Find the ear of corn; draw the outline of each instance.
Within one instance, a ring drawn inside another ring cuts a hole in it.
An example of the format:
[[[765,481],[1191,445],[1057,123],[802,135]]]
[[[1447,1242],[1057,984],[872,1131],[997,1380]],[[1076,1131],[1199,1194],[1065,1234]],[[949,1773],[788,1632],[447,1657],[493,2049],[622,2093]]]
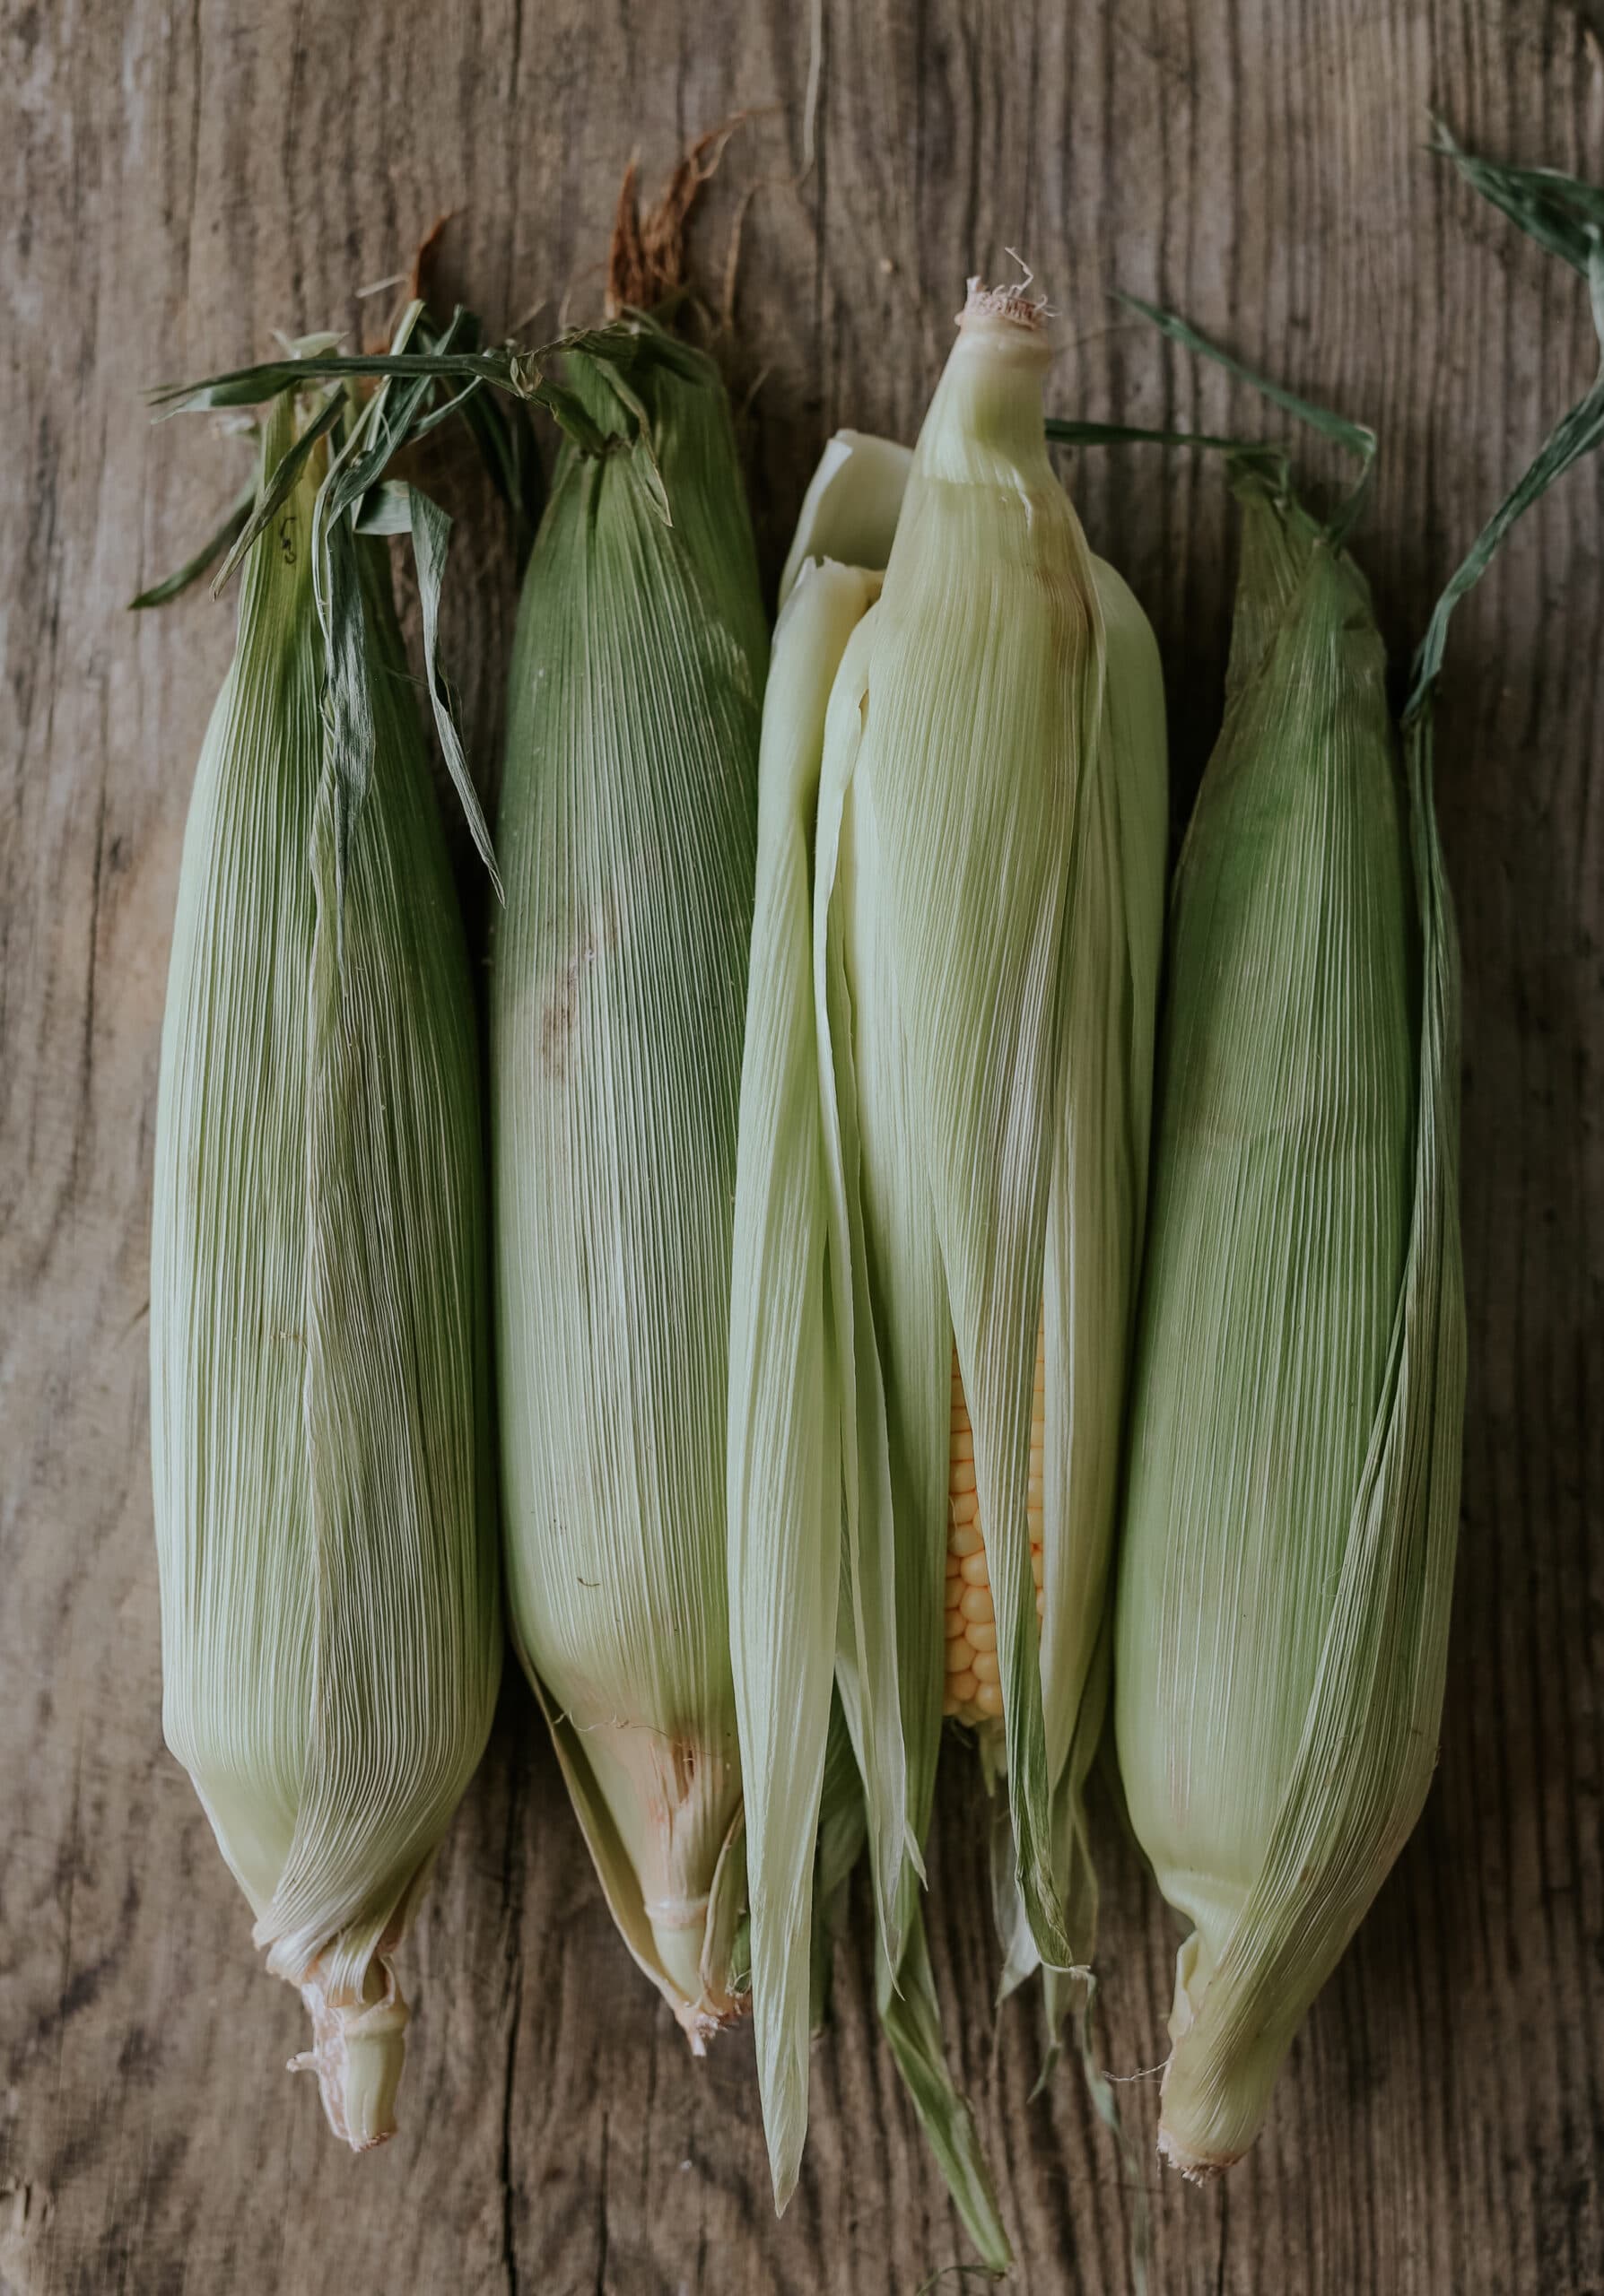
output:
[[[1558,424],[1444,588],[1417,657],[1399,778],[1369,596],[1352,563],[1263,468],[1238,470],[1246,527],[1225,723],[1184,849],[1172,909],[1174,990],[1165,1024],[1152,1237],[1139,1331],[1118,1620],[1118,1729],[1129,1807],[1167,1896],[1194,1924],[1180,1954],[1159,2146],[1188,2175],[1216,2174],[1252,2142],[1287,2046],[1414,1826],[1436,1760],[1456,1537],[1467,1340],[1458,1219],[1460,960],[1433,799],[1433,699],[1450,618],[1523,510],[1604,435],[1604,374]],[[1588,277],[1596,327],[1604,342],[1604,264],[1591,187],[1471,160],[1441,139],[1471,180]]]
[[[1417,935],[1382,655],[1362,578],[1310,518],[1251,475],[1242,481],[1247,522],[1225,730],[1206,777],[1176,878],[1148,1272],[1136,1369],[1119,1629],[1119,1752],[1132,1822],[1168,1897],[1194,1924],[1181,1957],[1161,2144],[1194,2171],[1234,2159],[1253,2135],[1290,2036],[1415,1817],[1434,1761],[1433,1733],[1418,1726],[1441,1683],[1432,1514],[1455,1505],[1458,1442],[1432,1472],[1436,1396],[1457,1409],[1464,1338],[1443,1200],[1452,1174],[1430,1126],[1453,1084],[1437,1048],[1426,1070],[1416,1069]],[[1387,1667],[1421,1669],[1415,1696],[1390,1702]],[[1372,1697],[1352,1704],[1361,1665]]]
[[[723,1467],[737,1097],[754,866],[756,747],[767,644],[728,408],[712,364],[641,320],[581,339],[567,361],[564,404],[571,433],[526,581],[516,648],[499,839],[508,892],[493,955],[492,1043],[507,1571],[513,1626],[620,1931],[695,2046],[738,2010],[744,1977],[742,1792],[728,1651]]]
[[[921,431],[878,608],[845,658],[830,701],[818,820],[814,946],[834,1261],[861,1269],[862,1328],[837,1326],[843,1365],[885,1415],[885,1472],[848,1485],[866,1551],[894,1553],[900,1699],[914,1839],[927,1825],[942,1705],[941,1640],[955,1347],[973,1425],[976,1479],[994,1609],[1021,1889],[1033,1926],[1050,1958],[1069,1958],[1052,1878],[1036,1614],[1027,1521],[1029,1430],[1061,1063],[1061,975],[1078,800],[1101,703],[1102,648],[1088,552],[1045,454],[1039,404],[1045,344],[1020,309],[977,297]]]
[[[314,2019],[314,2066],[332,2126],[359,2150],[390,2134],[407,2013],[390,1966],[445,1827],[484,1747],[501,1661],[489,1440],[487,1317],[475,1043],[466,954],[379,544],[353,541],[343,602],[346,678],[367,718],[372,761],[360,800],[327,708],[327,657],[316,594],[320,446],[315,444],[245,561],[237,651],[203,749],[185,838],[163,1038],[155,1161],[152,1304],[153,1454],[162,1609],[166,1737],[194,1779],[275,1971],[301,1987]],[[293,399],[282,398],[266,426],[263,486],[292,450]]]
[[[1150,634],[1119,578],[1093,561],[1045,458],[1033,315],[1006,298],[978,300],[909,470],[887,443],[843,435],[826,450],[791,556],[805,565],[782,622],[764,733],[763,805],[774,801],[805,713],[789,682],[831,700],[791,796],[786,875],[760,869],[756,951],[771,929],[777,955],[751,985],[739,1174],[731,1431],[732,1585],[743,1729],[758,1744],[801,1707],[810,1780],[820,1760],[831,1642],[865,1782],[880,1920],[879,1996],[887,2034],[977,2246],[999,2266],[1008,2253],[969,2115],[944,2067],[918,1892],[943,1709],[975,1724],[1011,1804],[1003,1916],[1019,1947],[1011,1982],[1049,1949],[1063,1966],[1089,1948],[1090,1885],[1077,1872],[1079,1792],[1102,1711],[1101,1638],[1128,1326],[1140,1236],[1165,827],[1162,688]],[[754,1985],[766,2123],[780,2202],[793,2182],[806,2113],[805,2034],[794,1963],[809,1917],[797,1895],[812,1817],[803,1791],[752,1825]],[[798,1550],[791,1455],[819,1446],[843,1435],[844,1561],[836,1613],[837,1518],[824,1508],[808,1631],[776,1573]],[[894,1615],[896,1703],[866,1716],[854,1703],[887,1614]],[[807,561],[845,544],[887,566],[884,599],[867,613],[846,569]],[[810,591],[820,623],[833,597],[859,621],[808,662],[801,637]],[[1044,1486],[1055,1518],[1044,1594],[1085,1610],[1038,1633]],[[1078,840],[1101,881],[1084,915],[1070,900]],[[817,819],[809,982],[806,863]],[[944,1618],[973,1647],[948,1673]],[[806,1378],[794,1338],[808,1311],[816,1322]],[[788,1171],[784,1230],[771,1217],[776,1169]]]
[[[741,1102],[741,1139],[767,1144],[763,1155],[743,1152],[738,1168],[731,1355],[730,1561],[732,1639],[752,1839],[751,1900],[759,2067],[778,2200],[788,2198],[806,2133],[807,2038],[821,2018],[836,1900],[866,1836],[866,1798],[853,1759],[883,1762],[874,1779],[882,1818],[877,1874],[907,1944],[877,1953],[877,1997],[887,2034],[979,2248],[1002,2269],[1009,2253],[969,2111],[945,2069],[916,1892],[902,1878],[906,1827],[892,1590],[859,1607],[863,1623],[837,1608],[842,1567],[842,1445],[826,1271],[826,1180],[812,981],[811,842],[830,687],[879,587],[877,575],[830,562],[807,562],[780,618],[765,708],[761,772],[758,887]],[[839,1641],[855,1728],[833,1683]]]

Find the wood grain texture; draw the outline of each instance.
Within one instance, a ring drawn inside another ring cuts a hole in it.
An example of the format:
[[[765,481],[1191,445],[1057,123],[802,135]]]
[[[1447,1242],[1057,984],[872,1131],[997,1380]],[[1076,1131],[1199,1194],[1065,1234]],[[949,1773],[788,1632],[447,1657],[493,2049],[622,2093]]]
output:
[[[819,443],[839,422],[912,434],[944,352],[964,275],[1024,248],[1063,314],[1053,397],[1067,412],[1225,427],[1256,412],[1110,308],[1111,283],[1163,297],[1290,381],[1379,425],[1382,477],[1359,548],[1399,659],[1449,564],[1593,362],[1579,288],[1422,156],[1427,104],[1491,152],[1604,172],[1604,65],[1597,6],[1513,0],[824,0],[813,168],[802,175],[811,12],[800,0],[394,0],[383,10],[281,0],[5,0],[0,80],[4,474],[0,491],[0,2292],[15,2296],[603,2291],[616,2296],[909,2295],[967,2251],[874,2029],[861,1928],[840,1962],[835,2038],[816,2057],[812,2146],[790,2213],[771,2216],[747,2036],[696,2065],[614,1936],[528,1698],[515,1681],[404,1963],[416,2013],[398,2139],[355,2161],[327,2136],[312,2087],[277,2070],[301,2037],[296,1996],[266,1979],[187,1780],[162,1749],[146,1433],[147,1192],[166,951],[192,762],[231,646],[231,611],[196,596],[161,616],[128,617],[126,597],[182,558],[235,481],[239,448],[199,426],[150,428],[137,387],[260,354],[272,329],[362,324],[353,289],[397,270],[436,213],[454,206],[448,277],[497,324],[593,310],[618,174],[636,146],[650,176],[702,126],[754,109],[708,200],[697,245],[713,283],[746,193],[731,368],[770,581]],[[1195,2296],[1604,2289],[1604,661],[1603,472],[1584,470],[1530,518],[1456,624],[1439,743],[1444,826],[1466,954],[1465,1218],[1472,1350],[1462,1559],[1441,1770],[1423,1823],[1295,2051],[1261,2144],[1223,2190],[1190,2191],[1150,2166],[1155,2082],[1123,2089],[1155,2206],[1155,2288]],[[979,1786],[952,1761],[933,1851],[936,1972],[1033,2296],[1128,2288],[1121,2168],[1069,2071],[1033,2105],[1033,2013],[1013,2004],[995,2033]],[[1217,469],[1132,449],[1085,457],[1074,478],[1090,531],[1151,609],[1170,680],[1179,821],[1217,723],[1235,536]],[[1104,2048],[1124,2074],[1160,2058],[1176,1933],[1107,1813]],[[476,759],[494,761],[512,603],[501,545],[475,510],[447,629]]]

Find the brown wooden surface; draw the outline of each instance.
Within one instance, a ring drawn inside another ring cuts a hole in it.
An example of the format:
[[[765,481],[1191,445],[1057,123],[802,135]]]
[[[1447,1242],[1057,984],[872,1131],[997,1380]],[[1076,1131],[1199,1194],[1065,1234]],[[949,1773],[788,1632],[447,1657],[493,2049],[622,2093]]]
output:
[[[199,593],[161,616],[128,617],[129,593],[182,559],[237,480],[240,448],[198,422],[152,430],[137,387],[263,354],[272,330],[359,322],[353,288],[398,270],[437,212],[453,205],[449,278],[497,324],[593,311],[616,181],[633,145],[655,177],[689,134],[739,106],[771,107],[731,149],[696,240],[712,280],[749,186],[736,309],[748,462],[770,581],[815,450],[838,422],[911,434],[945,352],[964,274],[1023,248],[1062,313],[1054,398],[1067,412],[1224,425],[1260,418],[1109,307],[1111,283],[1163,296],[1290,380],[1381,427],[1381,483],[1359,546],[1400,658],[1447,564],[1593,363],[1580,289],[1422,155],[1428,103],[1493,152],[1604,171],[1604,65],[1593,0],[824,0],[814,168],[798,183],[811,44],[807,0],[6,0],[0,23],[4,471],[0,485],[0,2292],[379,2294],[382,2292],[908,2292],[969,2255],[873,2027],[861,1943],[841,1956],[835,2039],[816,2056],[811,2151],[790,2213],[772,2217],[745,2034],[698,2066],[614,1937],[528,1698],[515,1682],[403,1966],[416,2013],[397,2140],[353,2161],[327,2135],[312,2086],[279,2070],[302,2036],[300,2002],[266,1976],[188,1782],[162,1748],[146,1429],[147,1205],[158,1034],[179,845],[194,760],[231,642],[231,611]],[[1260,2147],[1222,2191],[1196,2193],[1143,2168],[1155,2205],[1155,2287],[1190,2293],[1574,2291],[1604,2287],[1604,1875],[1600,1869],[1604,1654],[1604,839],[1600,470],[1587,470],[1532,517],[1456,625],[1440,740],[1444,826],[1466,947],[1465,1220],[1472,1344],[1462,1561],[1441,1771],[1422,1826],[1295,2049]],[[951,1762],[932,1870],[935,1964],[1031,2292],[1125,2290],[1126,2203],[1117,2159],[1069,2069],[1033,2105],[1033,2013],[1012,2005],[994,2043],[979,1787]],[[1128,449],[1085,460],[1075,481],[1091,533],[1150,607],[1169,668],[1180,813],[1216,723],[1234,541],[1218,469]],[[1160,2058],[1175,1933],[1132,1853],[1110,1838],[1103,1944],[1107,2057],[1132,2074]],[[511,596],[487,519],[464,539],[449,634],[476,757],[494,761]],[[1122,2090],[1146,2161],[1156,2107],[1152,2080]]]

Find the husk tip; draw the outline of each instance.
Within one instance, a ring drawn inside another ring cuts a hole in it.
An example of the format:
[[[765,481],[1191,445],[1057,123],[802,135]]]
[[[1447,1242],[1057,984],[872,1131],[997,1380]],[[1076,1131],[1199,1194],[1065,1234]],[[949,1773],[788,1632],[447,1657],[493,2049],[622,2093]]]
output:
[[[385,1988],[374,2003],[334,2002],[318,1976],[304,1979],[300,1987],[313,2024],[313,2047],[289,2060],[288,2070],[314,2072],[330,2130],[356,2153],[376,2149],[396,2133],[395,2100],[405,2059],[405,2029],[411,2014],[388,1964],[379,1963]]]
[[[1239,2156],[1222,2157],[1192,2150],[1161,2120],[1157,2138],[1157,2149],[1161,2158],[1190,2182],[1202,2187],[1216,2182]]]
[[[989,286],[978,274],[967,279],[965,305],[955,319],[960,330],[978,320],[1001,320],[1019,326],[1032,335],[1040,335],[1051,313],[1046,297],[1033,297],[1029,291],[1035,275],[1016,254],[1013,259],[1019,263],[1024,277],[1015,284]]]

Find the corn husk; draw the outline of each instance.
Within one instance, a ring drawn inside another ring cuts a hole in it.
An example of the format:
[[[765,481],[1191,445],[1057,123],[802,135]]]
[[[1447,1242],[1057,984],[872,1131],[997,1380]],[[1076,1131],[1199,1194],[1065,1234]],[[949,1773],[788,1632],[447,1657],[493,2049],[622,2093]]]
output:
[[[1174,884],[1149,1256],[1133,1388],[1129,1500],[1120,1561],[1117,1708],[1120,1765],[1131,1821],[1167,1897],[1194,1925],[1180,1960],[1161,2146],[1190,2170],[1223,2165],[1251,2140],[1292,2032],[1417,1813],[1431,1769],[1451,1565],[1464,1343],[1454,1222],[1447,1039],[1417,1065],[1420,943],[1384,657],[1361,576],[1310,517],[1250,474],[1225,726],[1202,787]]]
[[[1332,536],[1261,468],[1238,471],[1246,525],[1225,728],[1205,778],[1174,888],[1150,1246],[1139,1327],[1118,1617],[1117,1726],[1129,1808],[1166,1896],[1192,1924],[1180,1953],[1159,2136],[1161,2152],[1194,2179],[1218,2174],[1253,2141],[1290,2042],[1415,1824],[1436,1761],[1457,1532],[1466,1341],[1458,1208],[1460,960],[1433,799],[1433,700],[1451,615],[1525,508],[1604,434],[1604,375],[1556,429],[1446,587],[1417,656],[1400,760],[1383,692],[1384,663],[1364,581]],[[1587,274],[1604,341],[1600,195],[1559,178],[1473,164],[1443,139],[1473,181]]]
[[[1039,1955],[1067,1971],[1094,1900],[1079,1874],[1079,1789],[1093,1741],[1126,1333],[1139,1240],[1164,831],[1162,692],[1150,634],[1119,578],[1094,561],[1045,456],[1037,316],[1017,298],[976,294],[910,469],[897,448],[848,434],[832,444],[803,510],[764,716],[759,874],[737,1187],[730,1436],[731,1587],[737,1694],[748,1775],[749,1857],[760,2076],[778,2201],[791,2190],[806,2126],[808,1879],[833,1679],[859,1761],[878,1912],[880,2006],[889,2038],[977,2247],[999,2269],[1008,2252],[970,2115],[943,2065],[918,1888],[941,1731],[951,1370],[955,1347],[972,1419],[1007,1718],[987,1737],[1008,1799],[1006,1905],[1016,1977]],[[1024,1509],[1032,1390],[1044,1296],[1055,1395],[1048,1631],[1039,1642]],[[841,545],[888,564],[879,604],[873,573],[831,562]],[[1107,1358],[1082,1365],[1080,1410],[1069,1404],[1076,1345]],[[1111,1234],[1074,1233],[1094,1196]],[[1091,1097],[1069,1115],[1077,1058]],[[1077,859],[1098,889],[1072,902]]]
[[[507,1575],[514,1638],[544,1710],[611,1910],[631,1953],[669,2003],[694,2048],[740,2009],[745,1990],[743,1795],[728,1637],[723,1468],[737,1098],[753,895],[758,726],[767,644],[728,405],[711,362],[641,319],[582,338],[565,367],[570,437],[527,578],[516,645],[498,841],[508,894],[493,951],[492,1064]]]
[[[267,420],[257,516],[267,525],[246,548],[237,651],[205,740],[185,837],[163,1037],[155,1156],[152,1286],[153,1445],[168,1744],[190,1772],[274,1971],[301,1987],[314,2020],[311,2053],[331,2126],[358,2150],[390,2134],[407,2013],[391,1967],[446,1826],[483,1749],[497,1691],[500,1639],[489,1418],[488,1309],[475,1034],[466,952],[379,545],[324,522],[319,473],[337,402],[295,436],[292,396]],[[342,692],[331,701],[329,629],[336,627]],[[344,738],[353,714],[365,726],[365,748]]]

